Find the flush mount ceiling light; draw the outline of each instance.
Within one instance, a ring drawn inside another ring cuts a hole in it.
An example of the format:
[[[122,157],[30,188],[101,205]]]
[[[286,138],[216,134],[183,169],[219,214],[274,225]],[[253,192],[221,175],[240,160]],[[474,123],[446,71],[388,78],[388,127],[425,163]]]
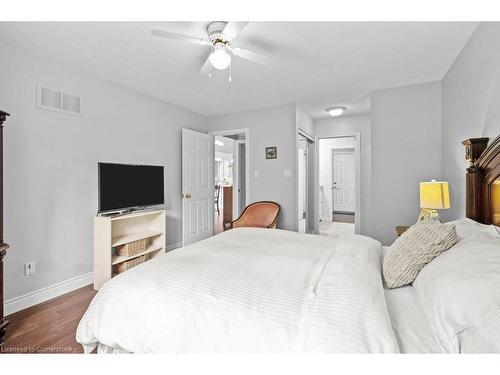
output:
[[[336,106],[328,108],[326,110],[330,116],[334,117],[342,115],[345,112],[346,108],[346,107],[339,106]]]
[[[224,143],[220,140],[216,140],[215,143],[215,145],[220,146],[224,146]]]
[[[226,52],[225,48],[216,48],[209,58],[210,62],[214,68],[221,70],[223,70],[227,68],[230,64],[231,63],[231,59],[230,55]]]

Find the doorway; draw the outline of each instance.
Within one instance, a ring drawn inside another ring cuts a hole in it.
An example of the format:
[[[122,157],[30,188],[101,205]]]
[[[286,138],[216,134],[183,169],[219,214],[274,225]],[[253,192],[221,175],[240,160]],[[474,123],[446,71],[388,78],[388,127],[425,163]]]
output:
[[[248,157],[249,138],[247,129],[239,129],[235,130],[217,131],[211,133],[214,137],[214,234],[218,234],[224,231],[225,225],[238,218],[248,203],[249,200]]]
[[[300,233],[316,233],[315,222],[315,203],[314,169],[314,150],[315,142],[314,138],[303,131],[299,130],[297,137],[297,231]]]
[[[319,182],[318,186],[319,200],[319,234],[334,237],[338,237],[345,234],[353,234],[359,232],[359,162],[359,139],[357,135],[339,136],[326,137],[319,139],[318,165],[319,171]]]

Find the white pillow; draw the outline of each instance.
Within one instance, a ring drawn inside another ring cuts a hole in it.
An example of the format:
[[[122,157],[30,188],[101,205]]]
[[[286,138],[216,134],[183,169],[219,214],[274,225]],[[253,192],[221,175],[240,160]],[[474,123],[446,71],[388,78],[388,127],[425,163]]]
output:
[[[494,226],[490,225],[479,231],[470,235],[436,258],[422,269],[413,284],[426,315],[433,327],[435,334],[445,350],[456,353],[463,352],[500,353],[500,234]]]
[[[454,224],[456,229],[457,236],[458,242],[473,234],[488,226],[480,223],[468,218],[463,218],[465,219],[460,219],[448,222],[447,224]]]
[[[383,273],[387,288],[394,288],[409,284],[413,282],[422,268],[436,257],[454,245],[457,241],[456,231],[454,225],[444,224],[431,220],[425,220],[419,222],[411,227],[399,237],[396,240],[391,246],[385,256],[383,262]]]

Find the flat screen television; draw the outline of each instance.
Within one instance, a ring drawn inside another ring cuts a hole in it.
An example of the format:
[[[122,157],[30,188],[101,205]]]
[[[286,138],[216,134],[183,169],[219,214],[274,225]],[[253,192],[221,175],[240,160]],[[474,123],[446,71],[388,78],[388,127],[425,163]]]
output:
[[[148,206],[160,205],[164,204],[164,166],[119,164],[99,162],[98,165],[98,194],[99,198],[98,209],[99,213],[131,210]]]

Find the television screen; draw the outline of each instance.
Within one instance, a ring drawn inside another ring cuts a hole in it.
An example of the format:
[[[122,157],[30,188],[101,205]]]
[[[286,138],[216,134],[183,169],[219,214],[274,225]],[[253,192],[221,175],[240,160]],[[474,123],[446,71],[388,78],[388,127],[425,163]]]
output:
[[[116,211],[140,207],[164,204],[164,170],[163,166],[134,165],[107,163],[98,163],[99,175],[99,212]]]

